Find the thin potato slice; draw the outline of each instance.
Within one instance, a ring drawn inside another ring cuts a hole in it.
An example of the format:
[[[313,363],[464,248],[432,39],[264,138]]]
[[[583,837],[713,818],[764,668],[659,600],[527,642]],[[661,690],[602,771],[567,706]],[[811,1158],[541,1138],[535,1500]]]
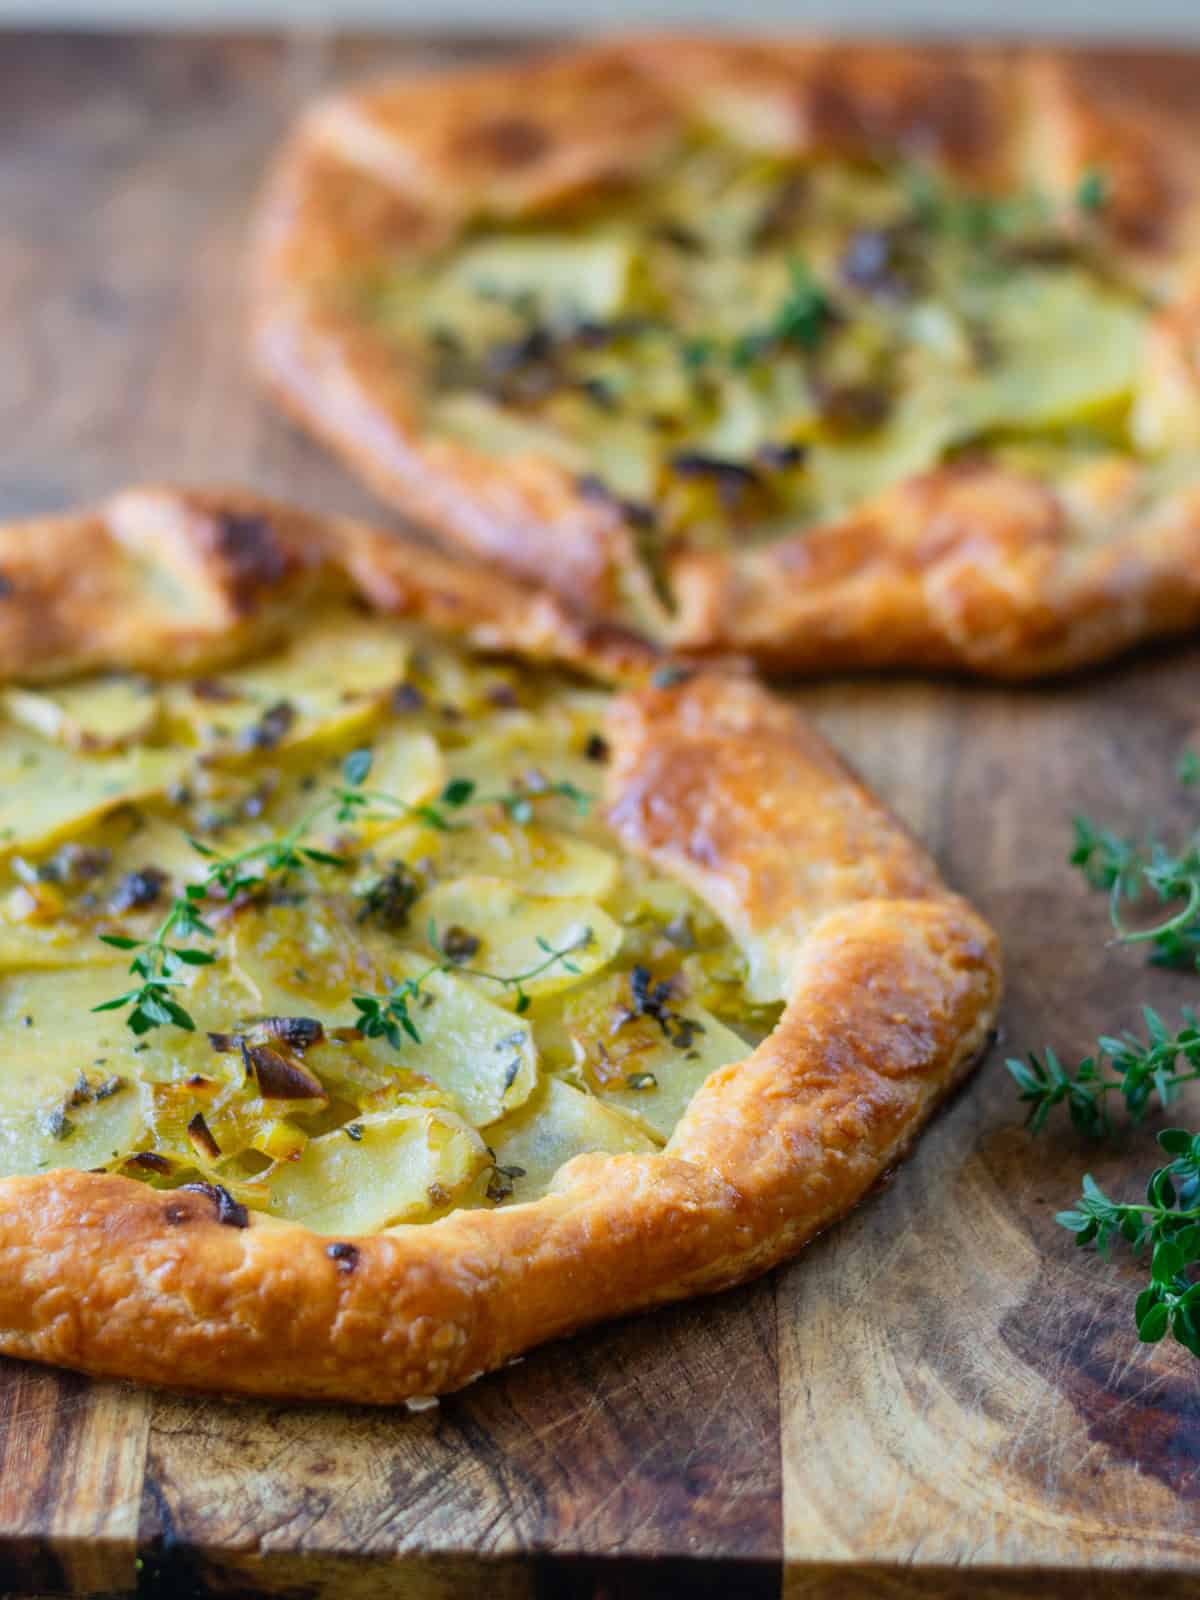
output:
[[[130,676],[116,675],[91,679],[51,690],[8,689],[0,698],[9,717],[35,733],[75,751],[90,752],[115,749],[148,739],[155,731],[161,708],[160,694],[149,682]]]
[[[484,818],[469,829],[441,835],[431,843],[429,853],[441,874],[461,873],[510,878],[535,895],[582,898],[599,902],[614,893],[619,877],[619,864],[614,854],[568,834],[532,825],[523,826],[507,821]]]
[[[714,1069],[746,1057],[746,1042],[703,1007],[691,1001],[666,1001],[658,1014],[635,1014],[630,1005],[630,980],[613,975],[566,997],[561,1027],[572,1052],[574,1068],[597,1096],[636,1119],[654,1138],[666,1141],[698,1088]]]
[[[490,1166],[484,1140],[460,1118],[445,1109],[401,1108],[391,1112],[362,1118],[350,1126],[311,1140],[297,1159],[279,1164],[265,1175],[271,1215],[299,1222],[323,1234],[362,1234],[400,1223],[424,1221],[446,1209]]]
[[[445,786],[447,775],[445,760],[435,739],[426,732],[406,732],[393,728],[385,731],[370,743],[372,758],[369,772],[362,786],[367,803],[349,826],[358,839],[373,839],[403,827],[411,827],[415,821],[409,808],[435,801]]]
[[[166,689],[167,706],[174,724],[198,745],[231,754],[248,754],[266,749],[287,749],[317,738],[332,740],[353,737],[381,715],[389,693],[406,678],[410,649],[403,632],[383,621],[351,618],[327,621],[311,628],[266,661]]]
[[[317,1016],[329,1026],[353,1022],[352,992],[378,993],[384,984],[377,964],[353,935],[336,904],[316,901],[288,906],[248,907],[236,914],[230,929],[230,957],[233,971],[244,987],[246,1014],[254,1016]]]
[[[137,982],[108,949],[109,965],[0,973],[0,1112],[42,1106],[71,1091],[81,1075],[172,1081],[196,1072],[212,1075],[215,1061],[204,1030],[228,1027],[244,995],[222,965],[186,970],[182,993],[197,1025],[194,1032],[161,1028],[140,1040],[126,1027],[122,1011],[97,1012],[94,1008],[129,990]]]
[[[36,1109],[0,1112],[0,1178],[63,1168],[88,1171],[118,1163],[145,1145],[146,1128],[141,1097],[134,1086],[125,1086],[105,1098],[68,1107],[61,1096]]]
[[[254,1016],[306,1015],[321,1019],[327,1031],[356,1027],[360,1019],[350,996],[356,993],[383,999],[393,986],[428,971],[429,961],[375,933],[354,934],[336,909],[327,905],[248,910],[239,915],[233,938],[233,971],[244,985],[246,1010]],[[378,1081],[373,1066],[387,1079],[416,1074],[450,1095],[472,1123],[483,1126],[524,1102],[537,1078],[537,1057],[529,1027],[470,983],[454,976],[435,973],[426,978],[409,1006],[419,1040],[402,1031],[399,1050],[383,1035],[356,1042],[343,1067],[347,1083]]]
[[[977,325],[986,326],[996,354],[981,370],[966,355],[966,325],[939,308],[921,307],[931,336],[960,341],[964,350],[931,350],[924,366],[914,362],[913,383],[886,426],[859,442],[814,444],[807,468],[826,503],[840,508],[936,464],[948,447],[1000,430],[1031,433],[1086,421],[1127,403],[1137,377],[1143,334],[1143,315],[1128,299],[1093,284],[1080,272],[1013,274],[1001,282],[975,286],[970,302]]]
[[[586,755],[587,744],[601,720],[586,704],[568,711],[534,715],[514,714],[501,730],[479,737],[463,749],[453,751],[450,765],[453,777],[474,781],[480,796],[509,792],[514,786],[527,787],[531,776],[535,785],[541,778],[552,784],[570,783],[582,798],[578,802],[557,794],[535,801],[535,816],[546,825],[572,825],[583,815],[582,805],[589,817],[598,810],[603,774]]]
[[[35,854],[84,829],[119,806],[157,796],[182,779],[190,764],[189,754],[176,750],[136,748],[128,752],[84,758],[9,724],[0,738],[0,859],[16,850]]]
[[[14,900],[19,911],[26,892],[19,888],[10,895],[8,905],[0,904],[0,973],[32,969],[51,970],[81,966],[110,967],[114,950],[99,940],[95,926],[62,916],[46,923],[38,923],[10,913]]]
[[[1138,374],[1145,320],[1140,308],[1126,297],[1100,286],[1081,272],[1061,270],[1053,273],[1014,273],[976,290],[970,307],[986,323],[997,350],[996,358],[962,394],[967,408],[964,422],[978,429],[1003,426],[1027,431],[1079,422],[1130,399]]]
[[[565,989],[605,967],[618,953],[622,937],[620,928],[595,901],[573,897],[556,898],[526,894],[518,885],[500,878],[468,876],[437,884],[413,909],[413,925],[426,928],[440,950],[455,956],[460,951],[463,974],[489,974],[501,994],[515,1003],[520,992],[531,997]]]
[[[487,997],[478,986],[449,973],[435,973],[422,981],[420,994],[412,1004],[412,1017],[420,1037],[419,1042],[406,1037],[399,1053],[383,1038],[368,1041],[381,1065],[394,1069],[401,1066],[423,1075],[452,1096],[468,1120],[476,1127],[485,1127],[526,1102],[538,1080],[538,1056],[530,1024]],[[392,983],[420,976],[429,963],[409,952],[388,951],[383,938],[374,938],[369,946]]]
[[[577,1155],[592,1152],[618,1154],[651,1152],[658,1146],[639,1123],[559,1079],[547,1077],[538,1093],[517,1113],[489,1131],[489,1140],[499,1171],[512,1186],[513,1203],[537,1199],[553,1187],[553,1180],[561,1167]]]
[[[0,896],[0,970],[111,964],[115,952],[98,937],[104,931],[146,938],[167,912],[172,896],[186,883],[203,879],[209,863],[194,847],[181,824],[145,806],[125,808],[62,847],[65,853],[77,848],[87,870],[73,870],[69,859],[62,874],[57,872],[58,851],[31,863],[25,856],[13,857],[13,886]],[[143,887],[130,897],[126,884],[148,874],[158,889],[152,896]],[[260,825],[256,837],[269,837],[269,830]],[[221,846],[228,847],[233,835],[224,833]]]
[[[354,992],[383,997],[393,986],[426,973],[430,961],[375,931],[352,932],[336,911],[326,905],[310,912],[304,907],[242,912],[234,934],[234,970],[247,987],[248,1009],[263,1015],[309,1014],[319,1017],[328,1029],[353,1026],[360,1020],[349,996]],[[453,974],[433,973],[423,980],[420,993],[410,1003],[418,1040],[403,1032],[400,1052],[384,1037],[365,1039],[359,1046],[385,1073],[416,1072],[450,1094],[473,1125],[484,1126],[525,1102],[537,1080],[537,1056],[530,1027],[477,986]]]
[[[427,315],[444,314],[454,300],[532,301],[546,315],[610,318],[627,305],[635,279],[636,255],[632,239],[615,228],[603,234],[575,237],[552,233],[490,238],[460,253],[428,302]]]

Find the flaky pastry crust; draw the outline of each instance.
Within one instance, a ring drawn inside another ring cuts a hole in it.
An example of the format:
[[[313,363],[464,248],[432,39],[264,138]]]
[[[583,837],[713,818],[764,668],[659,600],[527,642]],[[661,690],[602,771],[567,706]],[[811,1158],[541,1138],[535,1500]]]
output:
[[[1158,125],[1078,62],[1050,54],[944,53],[879,46],[643,37],[546,58],[370,87],[320,102],[302,120],[275,167],[263,202],[256,244],[254,346],[257,369],[281,407],[338,451],[386,500],[481,560],[548,585],[595,616],[639,618],[676,651],[749,653],[771,667],[800,671],[906,666],[1021,678],[1081,668],[1149,638],[1188,630],[1200,622],[1200,488],[1149,490],[1138,472],[1099,471],[1060,494],[1011,469],[957,463],[911,480],[806,533],[755,549],[667,553],[663,568],[677,608],[657,615],[629,530],[614,507],[587,496],[564,468],[534,453],[502,462],[453,439],[428,436],[418,424],[418,375],[349,307],[328,294],[329,281],[375,259],[437,250],[479,218],[526,220],[566,200],[637,180],[685,123],[702,120],[766,151],[853,157],[892,152],[936,165],[988,191],[1035,179],[1052,198],[1069,196],[1085,173],[1102,168],[1112,191],[1105,213],[1106,249],[1135,278],[1164,298],[1146,353],[1152,379],[1138,405],[1138,432],[1153,449],[1200,445],[1200,367],[1196,309],[1200,294],[1200,210],[1194,153],[1178,128]]]
[[[610,823],[625,848],[691,885],[735,932],[757,977],[787,997],[780,1024],[746,1059],[710,1074],[662,1153],[575,1158],[545,1198],[336,1243],[297,1226],[253,1217],[247,1228],[226,1225],[205,1193],[154,1190],[119,1175],[59,1171],[0,1181],[0,1352],[102,1373],[196,1389],[383,1403],[455,1389],[537,1343],[597,1320],[738,1282],[780,1261],[854,1205],[904,1152],[931,1111],[983,1052],[1000,991],[996,939],[983,921],[941,882],[931,861],[797,714],[743,674],[711,670],[656,672],[620,639],[583,630],[557,602],[352,523],[316,519],[246,494],[192,494],[161,488],[121,494],[95,513],[0,530],[0,678],[47,678],[100,666],[192,667],[244,651],[320,596],[344,592],[380,611],[420,617],[486,647],[563,660],[633,682],[614,697],[608,719]]]

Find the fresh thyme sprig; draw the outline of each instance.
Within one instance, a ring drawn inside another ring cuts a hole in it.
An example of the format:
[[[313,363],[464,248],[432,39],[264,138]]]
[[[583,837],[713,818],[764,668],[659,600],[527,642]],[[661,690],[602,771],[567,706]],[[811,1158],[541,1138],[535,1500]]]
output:
[[[366,747],[353,750],[345,759],[342,766],[344,785],[335,791],[337,821],[344,823],[363,820],[370,815],[371,806],[382,806],[394,813],[399,813],[425,822],[439,831],[451,831],[455,825],[436,804],[407,802],[389,793],[363,788],[373,763],[373,752]],[[469,791],[464,794],[459,783],[454,779],[443,788],[438,797],[439,804],[457,811],[470,797]]]
[[[1135,1322],[1140,1340],[1154,1344],[1170,1333],[1178,1343],[1200,1358],[1200,1281],[1193,1281],[1192,1270],[1200,1264],[1200,1135],[1173,1128],[1158,1135],[1159,1143],[1173,1160],[1152,1174],[1144,1204],[1115,1202],[1103,1192],[1090,1173],[1084,1176],[1080,1201],[1056,1218],[1083,1246],[1092,1245],[1105,1257],[1114,1238],[1123,1238],[1137,1251],[1152,1248],[1150,1282],[1135,1299]],[[1065,1067],[1052,1050],[1006,1063],[1028,1108],[1027,1126],[1037,1134],[1057,1105],[1064,1105],[1076,1130],[1094,1137],[1112,1131],[1111,1098],[1119,1095],[1133,1124],[1139,1123],[1154,1103],[1165,1110],[1187,1084],[1200,1078],[1200,1028],[1195,1011],[1184,1007],[1180,1029],[1171,1034],[1156,1011],[1145,1007],[1146,1040],[1130,1035],[1099,1038],[1096,1050],[1073,1067]],[[1111,923],[1119,943],[1150,943],[1154,964],[1184,968],[1200,967],[1200,830],[1175,854],[1154,838],[1143,848],[1084,817],[1076,817],[1072,861],[1092,888],[1108,893]],[[1172,910],[1145,929],[1128,929],[1122,912],[1126,902],[1143,902],[1151,897]],[[1184,786],[1200,782],[1200,758],[1188,750],[1177,763],[1176,776]]]
[[[1042,1130],[1053,1108],[1064,1104],[1075,1129],[1094,1138],[1111,1132],[1112,1124],[1107,1105],[1110,1096],[1119,1094],[1133,1123],[1141,1122],[1155,1097],[1164,1109],[1176,1099],[1184,1084],[1200,1077],[1200,1030],[1195,1013],[1188,1007],[1183,1010],[1183,1025],[1174,1035],[1168,1032],[1157,1012],[1146,1006],[1147,1042],[1127,1033],[1121,1037],[1101,1037],[1096,1051],[1069,1069],[1049,1047],[1040,1056],[1031,1053],[1026,1061],[1011,1059],[1005,1064],[1021,1090],[1020,1098],[1030,1106],[1026,1124],[1034,1134]]]
[[[593,938],[592,928],[582,927],[557,949],[539,935],[536,942],[546,958],[519,974],[504,975],[465,965],[449,955],[432,963],[419,975],[394,985],[382,996],[356,993],[350,998],[359,1014],[357,1025],[365,1037],[384,1037],[397,1051],[404,1048],[405,1036],[414,1043],[422,1043],[422,1036],[412,1015],[412,1005],[420,996],[427,981],[437,974],[453,972],[495,983],[506,991],[516,991],[515,1011],[520,1015],[529,1009],[530,1001],[525,985],[557,965],[575,976],[581,970],[569,957],[589,946]],[[435,926],[430,924],[427,938],[434,949],[444,948]]]
[[[241,895],[257,895],[267,881],[315,865],[346,866],[346,858],[302,843],[320,819],[331,813],[340,824],[366,819],[376,806],[420,820],[443,832],[459,827],[448,815],[470,805],[499,804],[513,821],[523,826],[533,819],[534,802],[547,797],[567,798],[581,814],[588,810],[592,798],[569,781],[553,782],[536,772],[501,794],[479,794],[473,779],[450,779],[434,803],[412,804],[388,793],[363,788],[372,766],[372,753],[367,747],[349,753],[342,765],[342,781],[281,836],[225,856],[191,835],[188,842],[209,865],[200,881],[186,884],[151,937],[143,941],[121,934],[99,934],[100,940],[117,949],[135,952],[128,971],[141,982],[122,994],[92,1008],[95,1013],[128,1008],[127,1025],[137,1036],[170,1024],[194,1032],[195,1020],[172,991],[185,986],[184,968],[213,964],[214,952],[180,941],[217,936],[199,909],[211,897],[231,902]],[[519,980],[502,980],[485,973],[477,975],[517,985],[520,997]]]
[[[530,771],[522,781],[499,793],[480,793],[474,779],[452,778],[439,793],[437,804],[410,804],[384,792],[366,789],[363,785],[370,773],[372,754],[368,748],[351,752],[344,765],[343,772],[351,788],[339,791],[338,821],[352,821],[374,804],[422,820],[439,831],[452,831],[460,825],[446,816],[446,811],[457,812],[468,806],[500,805],[513,822],[524,825],[533,819],[535,801],[557,797],[568,799],[580,815],[587,815],[592,797],[569,781],[551,781],[538,771]]]
[[[569,781],[550,781],[538,772],[529,772],[523,780],[506,791],[494,794],[473,794],[468,797],[476,805],[498,804],[512,821],[520,825],[528,824],[533,818],[535,803],[548,798],[561,798],[569,801],[579,816],[586,816],[590,810],[591,796]]]
[[[200,906],[217,890],[228,903],[242,894],[256,894],[271,875],[284,876],[311,863],[345,865],[342,858],[300,843],[320,816],[334,801],[329,799],[309,812],[281,836],[227,856],[189,835],[189,843],[210,865],[201,881],[187,884],[148,941],[115,934],[99,934],[103,943],[125,951],[136,951],[128,970],[143,981],[136,987],[91,1009],[96,1012],[130,1008],[126,1023],[137,1036],[169,1023],[191,1032],[195,1029],[194,1019],[171,991],[184,985],[183,968],[210,965],[217,959],[211,950],[167,942],[171,939],[215,938],[215,932],[200,914]]]
[[[1135,1301],[1135,1323],[1140,1340],[1147,1343],[1159,1342],[1168,1332],[1193,1355],[1200,1356],[1200,1283],[1189,1277],[1189,1270],[1200,1263],[1200,1136],[1183,1129],[1168,1129],[1158,1135],[1159,1144],[1172,1160],[1154,1172],[1147,1187],[1145,1204],[1128,1204],[1111,1200],[1088,1173],[1083,1179],[1081,1196],[1074,1208],[1057,1214],[1056,1221],[1074,1235],[1078,1246],[1093,1246],[1105,1260],[1113,1240],[1124,1239],[1137,1252],[1151,1247],[1150,1281]]]
[[[1194,835],[1180,852],[1174,853],[1161,841],[1153,838],[1144,848],[1095,823],[1085,815],[1074,818],[1075,843],[1068,860],[1082,872],[1090,887],[1108,893],[1110,918],[1118,943],[1150,943],[1152,964],[1174,968],[1200,968],[1200,835]],[[1148,900],[1176,908],[1146,928],[1129,928],[1125,921],[1124,908]],[[1184,783],[1193,780],[1181,770]]]

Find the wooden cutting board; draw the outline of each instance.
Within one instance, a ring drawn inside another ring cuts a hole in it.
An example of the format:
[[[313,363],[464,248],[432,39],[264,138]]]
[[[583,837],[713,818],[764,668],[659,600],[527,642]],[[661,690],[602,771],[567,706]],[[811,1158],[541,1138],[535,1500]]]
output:
[[[1071,685],[1028,690],[870,680],[796,689],[796,696],[937,854],[946,873],[997,925],[1006,944],[1010,990],[1001,1045],[891,1182],[792,1266],[744,1290],[603,1329],[539,1353],[422,1415],[185,1399],[0,1363],[0,1592],[316,1597],[593,1597],[693,1594],[843,1600],[872,1596],[1192,1595],[1200,1579],[1200,1365],[1173,1348],[1137,1346],[1129,1317],[1137,1269],[1077,1253],[1052,1219],[1088,1170],[1127,1193],[1155,1161],[1149,1131],[1100,1153],[1059,1129],[1035,1143],[1025,1134],[1001,1055],[1048,1042],[1075,1057],[1101,1032],[1137,1024],[1144,1000],[1173,1013],[1200,998],[1200,978],[1147,972],[1133,953],[1106,949],[1106,912],[1065,866],[1070,813],[1085,809],[1125,826],[1150,816],[1182,831],[1200,808],[1171,782],[1177,751],[1200,736],[1200,650],[1166,650]],[[336,510],[374,509],[335,467],[263,409],[245,378],[238,285],[247,208],[266,153],[299,103],[332,80],[489,49],[408,41],[344,41],[316,34],[250,41],[0,35],[0,282],[5,318],[0,374],[0,516],[55,509],[145,477],[244,481]],[[1130,90],[1187,107],[1200,59],[1124,54],[1108,61]]]

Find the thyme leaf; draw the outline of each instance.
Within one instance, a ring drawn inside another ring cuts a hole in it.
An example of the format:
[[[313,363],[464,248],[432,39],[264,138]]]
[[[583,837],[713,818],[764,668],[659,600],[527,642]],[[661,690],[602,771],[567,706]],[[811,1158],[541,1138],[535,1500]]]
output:
[[[1158,1134],[1158,1143],[1172,1159],[1153,1173],[1147,1186],[1145,1203],[1121,1203],[1108,1197],[1089,1173],[1082,1180],[1082,1194],[1071,1209],[1058,1213],[1055,1221],[1074,1235],[1078,1247],[1092,1246],[1106,1260],[1113,1243],[1123,1239],[1137,1253],[1151,1251],[1149,1282],[1136,1298],[1133,1317],[1140,1341],[1155,1344],[1169,1334],[1193,1355],[1200,1357],[1200,1284],[1190,1273],[1200,1262],[1200,1135],[1176,1127]]]
[[[1075,192],[1075,204],[1079,211],[1094,215],[1103,211],[1107,205],[1110,198],[1111,188],[1107,173],[1102,169],[1093,167],[1084,172],[1077,185]]]
[[[793,345],[809,352],[818,346],[835,317],[834,309],[827,295],[804,262],[798,259],[792,262],[789,289],[770,321],[763,328],[743,334],[733,345],[732,360],[735,367],[746,367],[766,353],[783,345]]]

